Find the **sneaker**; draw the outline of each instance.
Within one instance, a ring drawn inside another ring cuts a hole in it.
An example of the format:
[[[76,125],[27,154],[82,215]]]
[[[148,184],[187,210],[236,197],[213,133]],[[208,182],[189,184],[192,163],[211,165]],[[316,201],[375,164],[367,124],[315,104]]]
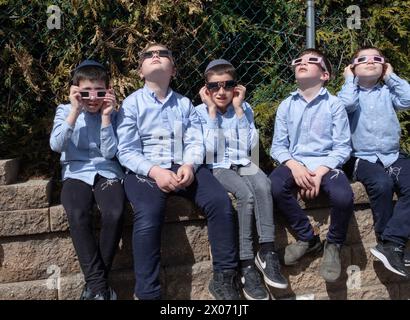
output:
[[[108,289],[103,292],[100,292],[93,296],[88,299],[89,300],[117,300],[117,295],[115,291],[111,288],[109,287]]]
[[[213,278],[209,284],[209,291],[213,296],[217,300],[240,300],[241,298],[239,292],[237,280],[237,272],[234,270],[225,270],[220,272],[214,272]]]
[[[267,290],[262,281],[261,276],[254,266],[252,265],[241,269],[241,278],[242,290],[244,295],[247,300],[269,300],[269,294]]]
[[[295,265],[305,254],[310,253],[318,253],[322,250],[323,246],[318,235],[315,235],[313,239],[309,241],[303,241],[299,240],[295,243],[286,246],[285,251],[284,260],[284,264],[288,266]]]
[[[326,240],[324,246],[324,251],[319,273],[324,278],[326,282],[334,282],[340,277],[341,271],[341,263],[340,254],[341,246],[340,244],[330,243]]]
[[[285,277],[281,274],[280,269],[280,264],[278,256],[276,252],[270,252],[263,254],[259,251],[255,258],[255,263],[258,268],[262,273],[264,278],[265,283],[270,286],[277,288],[284,289],[288,287],[288,283]]]
[[[406,267],[410,267],[410,249],[407,249],[404,254],[404,259],[403,257],[404,263],[404,264]]]
[[[371,248],[370,251],[373,255],[381,261],[387,269],[401,276],[409,277],[409,274],[405,267],[403,258],[404,254],[404,249],[403,247],[391,242],[378,243],[375,248]]]
[[[80,300],[88,300],[92,298],[92,293],[90,289],[88,287],[86,283],[83,288],[82,292],[80,296]]]

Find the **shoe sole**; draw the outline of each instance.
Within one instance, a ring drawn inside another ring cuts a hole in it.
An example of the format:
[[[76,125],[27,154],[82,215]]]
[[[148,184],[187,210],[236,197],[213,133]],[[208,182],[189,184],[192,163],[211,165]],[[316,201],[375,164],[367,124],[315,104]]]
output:
[[[259,256],[257,255],[255,258],[255,264],[257,267],[261,272],[263,276],[265,283],[270,286],[273,287],[281,289],[285,289],[288,287],[288,283],[284,284],[278,283],[271,280],[265,276],[264,272],[259,260]]]
[[[397,270],[391,266],[387,259],[381,252],[374,248],[372,248],[371,247],[370,252],[381,261],[386,268],[392,272],[404,277],[406,277],[406,275]]]
[[[256,299],[247,294],[245,290],[243,288],[242,290],[243,294],[246,300],[269,300],[270,296],[269,298],[269,293],[266,298],[260,299]]]

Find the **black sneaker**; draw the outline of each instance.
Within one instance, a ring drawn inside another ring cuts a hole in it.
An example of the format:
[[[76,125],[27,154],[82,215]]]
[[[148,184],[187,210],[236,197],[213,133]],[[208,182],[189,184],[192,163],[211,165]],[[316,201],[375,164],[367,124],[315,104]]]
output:
[[[93,296],[91,291],[88,287],[87,284],[85,284],[82,291],[80,298],[80,300],[90,300],[92,297]]]
[[[410,267],[410,248],[409,248],[405,251],[403,261],[404,259],[404,264],[406,267]]]
[[[371,248],[370,252],[382,262],[387,269],[401,276],[408,277],[410,276],[406,269],[404,263],[403,259],[404,251],[403,253],[404,248],[403,247],[391,242],[378,243],[375,248]]]
[[[270,286],[277,288],[284,289],[288,287],[288,283],[285,277],[281,274],[280,269],[280,264],[278,256],[276,252],[269,252],[265,254],[261,254],[259,250],[255,258],[255,263],[258,268],[263,274],[265,283]]]
[[[225,270],[220,272],[214,272],[213,278],[209,284],[209,291],[213,296],[217,300],[240,300],[241,298],[239,292],[237,280],[237,274],[236,270]]]
[[[108,289],[102,292],[100,292],[93,296],[88,299],[89,300],[117,300],[117,295],[115,291],[111,288],[109,287]]]
[[[261,276],[253,264],[249,266],[241,269],[241,278],[242,290],[246,299],[249,300],[269,300],[269,294],[267,290],[262,281]]]

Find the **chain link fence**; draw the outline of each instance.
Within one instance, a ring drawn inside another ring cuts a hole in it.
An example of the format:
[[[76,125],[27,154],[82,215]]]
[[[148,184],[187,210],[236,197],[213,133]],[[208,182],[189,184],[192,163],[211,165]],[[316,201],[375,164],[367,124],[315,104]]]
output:
[[[243,1],[217,1],[209,2],[204,5],[203,19],[196,23],[188,21],[188,25],[197,32],[191,37],[187,39],[186,47],[181,49],[177,57],[177,65],[181,72],[175,88],[199,103],[198,89],[204,84],[203,73],[206,66],[212,59],[223,58],[231,61],[237,69],[239,80],[247,89],[247,94],[253,104],[276,101],[280,96],[282,90],[274,90],[292,81],[292,72],[289,66],[289,62],[304,47],[304,8],[303,3],[294,4],[292,10],[285,11],[287,6],[275,4],[275,1],[258,1],[247,0]],[[190,82],[190,87],[185,85]],[[295,10],[298,6],[300,10]]]
[[[291,83],[292,73],[288,63],[304,46],[304,1],[293,1],[289,2],[260,0],[222,1],[197,0],[187,1],[104,1],[98,0],[76,1],[35,1],[29,3],[20,0],[12,1],[3,1],[0,5],[1,90],[0,103],[2,110],[0,114],[0,157],[24,157],[42,172],[48,172],[57,158],[48,148],[48,138],[56,105],[68,101],[68,92],[71,70],[84,58],[95,59],[106,64],[111,72],[112,82],[120,101],[143,84],[138,75],[138,54],[149,40],[164,43],[174,52],[177,68],[177,78],[171,83],[174,90],[192,99],[196,105],[200,103],[198,92],[204,83],[203,72],[210,60],[217,58],[224,58],[231,61],[237,70],[240,83],[247,87],[247,100],[253,104],[271,102],[280,99]]]
[[[143,84],[138,74],[138,54],[148,41],[163,42],[174,52],[177,68],[177,76],[172,82],[173,89],[193,100],[195,105],[200,103],[198,92],[204,83],[203,72],[206,66],[212,59],[219,58],[230,60],[237,69],[239,80],[247,89],[247,99],[256,111],[258,125],[265,135],[262,145],[266,150],[271,135],[273,114],[272,107],[285,98],[294,87],[294,77],[289,63],[305,46],[306,0],[283,1],[275,0],[161,0],[132,1],[128,0],[105,1],[101,0],[43,1],[3,0],[0,5],[0,158],[13,157],[23,158],[32,173],[55,175],[58,169],[57,160],[59,156],[49,151],[48,140],[56,105],[68,101],[70,73],[79,62],[88,57],[106,64],[111,74],[113,86],[120,101]],[[398,45],[405,48],[392,55],[397,61],[408,59],[408,45],[399,43],[406,40],[400,25],[409,26],[409,8],[403,9],[402,4],[410,1],[398,1],[397,24],[389,24],[382,30],[373,23],[370,28],[357,31],[346,28],[347,13],[343,1],[317,0],[316,5],[316,26],[317,46],[327,52],[334,67],[335,80],[328,87],[335,93],[343,81],[342,72],[353,49],[359,42],[378,45],[373,39],[388,39],[392,45],[386,49],[393,51]],[[384,0],[380,7],[367,5],[368,10],[380,11],[381,23],[395,7],[388,7]],[[364,22],[371,17],[363,14]]]

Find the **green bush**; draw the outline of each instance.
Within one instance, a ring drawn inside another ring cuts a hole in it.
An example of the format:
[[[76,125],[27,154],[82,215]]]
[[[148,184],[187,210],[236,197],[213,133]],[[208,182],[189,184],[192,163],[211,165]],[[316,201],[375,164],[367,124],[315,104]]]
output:
[[[254,107],[256,121],[261,134],[262,167],[268,170],[273,166],[269,155],[276,106],[295,88],[292,72],[288,62],[304,48],[305,22],[305,1],[239,0],[214,1],[208,0],[159,0],[137,1],[124,0],[112,1],[93,0],[81,1],[16,1],[0,0],[0,82],[0,158],[21,157],[26,176],[59,176],[58,155],[50,150],[48,141],[56,106],[68,101],[68,92],[71,70],[83,59],[92,58],[107,64],[112,76],[112,84],[120,100],[142,85],[137,73],[138,53],[148,41],[164,42],[175,52],[178,74],[172,85],[179,92],[199,103],[198,91],[203,84],[202,73],[207,63],[212,59],[221,57],[231,60],[237,68],[241,83],[246,84],[248,100]],[[364,44],[373,44],[383,49],[400,76],[410,79],[409,37],[410,1],[359,1],[362,12],[362,30],[351,30],[346,27],[348,1],[315,0],[317,15],[316,22],[318,47],[324,49],[329,55],[335,70],[335,78],[329,86],[330,91],[337,92],[343,82],[341,74],[354,50]],[[62,30],[49,30],[46,23],[49,16],[46,12],[48,5],[58,5],[62,13]],[[403,131],[402,145],[407,149],[410,145],[409,113],[401,113],[400,118]]]

